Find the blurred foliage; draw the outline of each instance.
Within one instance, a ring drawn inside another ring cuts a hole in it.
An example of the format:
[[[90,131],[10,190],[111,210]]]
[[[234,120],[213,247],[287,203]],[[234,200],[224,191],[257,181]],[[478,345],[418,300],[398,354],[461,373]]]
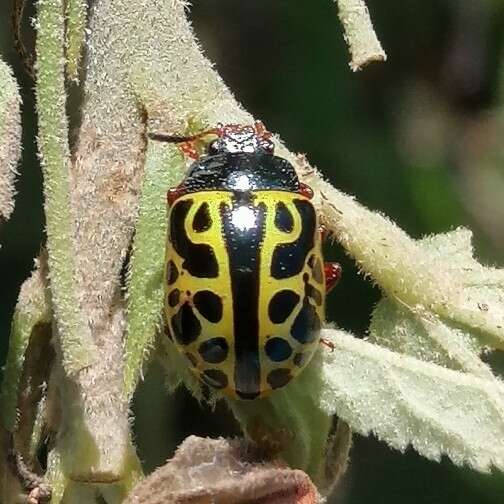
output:
[[[415,238],[465,225],[474,231],[477,254],[484,262],[504,265],[504,252],[502,195],[504,190],[504,148],[500,139],[504,133],[504,5],[497,1],[445,0],[368,1],[375,27],[389,57],[386,64],[376,64],[359,73],[352,74],[335,7],[330,0],[294,2],[288,0],[241,2],[234,0],[194,1],[190,16],[207,54],[242,104],[272,130],[280,134],[290,149],[305,153],[336,187],[355,195],[365,206],[385,212]],[[504,475],[483,475],[454,467],[450,462],[432,463],[409,451],[404,456],[371,439],[356,438],[349,472],[333,502],[349,504],[406,502],[415,504],[503,502]],[[14,67],[23,90],[24,152],[14,218],[0,230],[1,321],[0,357],[5,353],[10,320],[20,284],[27,277],[42,240],[43,225],[40,174],[36,158],[32,84],[14,55],[9,19],[5,14],[0,21],[0,50]],[[136,406],[141,456],[152,468],[162,462],[188,433],[219,435],[237,432],[237,426],[223,407],[201,409],[187,393],[179,390],[170,400],[161,392],[162,376],[155,365],[138,392]],[[354,265],[337,246],[327,248],[328,257],[343,262],[344,274],[341,284],[329,298],[328,317],[342,327],[364,335],[374,303],[379,299],[379,291],[359,276]],[[142,433],[142,420],[157,415],[159,428]],[[503,363],[502,356],[490,356],[490,360]]]

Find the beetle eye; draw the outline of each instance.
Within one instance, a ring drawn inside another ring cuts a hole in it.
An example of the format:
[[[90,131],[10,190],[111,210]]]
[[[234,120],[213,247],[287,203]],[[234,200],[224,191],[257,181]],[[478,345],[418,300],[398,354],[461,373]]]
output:
[[[218,139],[213,141],[208,145],[207,151],[208,150],[208,155],[214,155],[220,153],[222,148],[222,142]]]

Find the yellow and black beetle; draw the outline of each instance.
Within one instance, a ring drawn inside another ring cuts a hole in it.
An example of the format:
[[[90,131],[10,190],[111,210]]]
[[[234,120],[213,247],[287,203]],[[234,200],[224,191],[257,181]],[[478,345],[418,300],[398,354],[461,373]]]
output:
[[[169,332],[176,346],[187,359],[188,365],[201,381],[233,398],[250,399],[267,396],[271,391],[287,385],[310,361],[320,340],[320,329],[323,322],[326,290],[340,278],[340,267],[331,263],[324,268],[321,247],[322,238],[309,187],[300,182],[292,165],[286,160],[273,154],[273,144],[261,123],[252,126],[227,125],[211,131],[219,137],[208,146],[208,154],[193,162],[181,184],[168,192],[168,224],[165,277],[165,315]]]

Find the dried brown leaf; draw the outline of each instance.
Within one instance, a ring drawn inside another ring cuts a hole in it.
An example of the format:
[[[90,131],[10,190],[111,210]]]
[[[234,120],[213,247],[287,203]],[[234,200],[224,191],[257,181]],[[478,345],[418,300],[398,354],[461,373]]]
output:
[[[319,494],[308,476],[300,470],[294,470],[272,463],[251,462],[240,440],[213,439],[190,436],[183,442],[172,459],[135,487],[125,504],[258,504],[315,504],[320,502]]]

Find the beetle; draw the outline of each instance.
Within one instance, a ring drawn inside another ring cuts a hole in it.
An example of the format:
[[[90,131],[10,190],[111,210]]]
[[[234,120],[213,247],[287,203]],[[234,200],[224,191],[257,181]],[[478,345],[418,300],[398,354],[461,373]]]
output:
[[[299,180],[294,168],[289,161],[274,154],[274,145],[261,122],[254,125],[225,125],[210,131],[218,137],[208,145],[207,154],[194,161],[180,185],[168,191],[168,227],[166,244],[164,312],[169,334],[178,350],[184,355],[190,368],[202,382],[232,398],[249,400],[266,396],[289,383],[310,361],[320,340],[320,331],[324,318],[325,294],[340,278],[341,269],[337,263],[324,264],[321,250],[322,234],[312,201],[313,191]],[[185,139],[183,150],[192,157],[197,157],[191,143],[197,136]]]

